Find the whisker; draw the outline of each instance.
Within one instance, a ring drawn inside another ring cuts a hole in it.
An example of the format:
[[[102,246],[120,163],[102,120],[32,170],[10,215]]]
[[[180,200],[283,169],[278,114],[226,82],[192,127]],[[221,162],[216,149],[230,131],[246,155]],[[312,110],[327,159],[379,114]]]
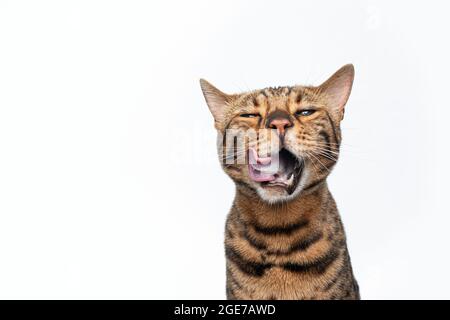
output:
[[[330,172],[329,168],[324,165],[319,159],[312,154],[310,154],[313,158],[319,162],[328,172]]]
[[[337,155],[340,153],[337,151],[331,150],[331,149],[320,146],[312,146],[311,150],[320,150],[332,153]]]
[[[333,154],[335,154],[337,155],[341,152],[333,150],[329,148],[321,146],[310,146],[312,147],[308,150],[319,150],[332,153]]]
[[[318,169],[315,164],[315,160],[314,162],[313,160],[309,154],[310,153],[306,153],[306,157],[310,160],[310,162],[313,166],[314,172],[316,177],[320,176],[319,175]]]
[[[339,159],[331,156],[328,156],[330,155],[323,153],[319,152],[317,153],[316,154],[316,155],[325,157],[326,158],[333,161],[337,161]]]
[[[339,155],[337,154],[331,154],[328,152],[321,150],[312,150],[310,151],[314,154],[325,156],[330,159],[336,161],[339,157]]]

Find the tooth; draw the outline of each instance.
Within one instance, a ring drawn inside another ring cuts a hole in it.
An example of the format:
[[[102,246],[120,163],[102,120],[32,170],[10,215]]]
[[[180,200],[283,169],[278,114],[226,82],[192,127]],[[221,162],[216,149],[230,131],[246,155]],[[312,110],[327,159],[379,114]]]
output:
[[[293,172],[287,182],[288,185],[291,185],[293,182],[294,178],[294,175]]]

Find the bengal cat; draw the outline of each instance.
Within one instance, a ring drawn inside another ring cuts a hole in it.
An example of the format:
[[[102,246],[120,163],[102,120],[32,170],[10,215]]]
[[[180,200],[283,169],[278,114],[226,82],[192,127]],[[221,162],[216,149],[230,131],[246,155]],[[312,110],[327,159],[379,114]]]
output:
[[[238,94],[225,94],[203,79],[199,81],[205,98],[214,119],[218,135],[219,158],[225,171],[236,184],[235,198],[227,219],[225,231],[225,247],[227,276],[226,291],[227,299],[360,299],[358,285],[353,274],[343,226],[334,200],[328,188],[326,179],[338,159],[341,137],[340,123],[344,115],[344,108],[350,94],[354,77],[354,65],[345,65],[320,86],[288,86],[264,89]],[[245,141],[240,146],[224,147],[229,141],[236,143],[237,137],[243,137]],[[273,135],[261,134],[264,130],[270,131]],[[257,132],[252,140],[249,131]],[[244,161],[237,161],[240,156]]]

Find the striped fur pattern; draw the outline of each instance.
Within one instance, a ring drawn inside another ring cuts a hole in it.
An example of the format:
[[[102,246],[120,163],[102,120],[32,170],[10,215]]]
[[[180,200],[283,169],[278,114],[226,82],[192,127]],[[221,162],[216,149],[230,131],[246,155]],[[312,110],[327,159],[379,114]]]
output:
[[[341,138],[340,123],[343,118],[344,107],[350,94],[354,75],[353,65],[345,65],[320,86],[289,86],[270,88],[232,95],[225,94],[204,80],[200,82],[207,102],[215,120],[215,126],[222,137],[227,135],[227,129],[243,130],[269,128],[276,119],[283,119],[283,127],[276,126],[281,148],[285,149],[295,157],[295,161],[302,166],[292,185],[287,187],[251,180],[247,164],[222,164],[224,170],[236,183],[236,195],[226,223],[225,235],[226,275],[226,294],[228,299],[360,299],[359,289],[352,270],[344,229],[334,200],[327,186],[326,179],[338,159]],[[268,139],[260,139],[253,145],[258,151],[268,147]],[[242,150],[235,150],[236,153],[247,152],[251,142],[247,141]]]

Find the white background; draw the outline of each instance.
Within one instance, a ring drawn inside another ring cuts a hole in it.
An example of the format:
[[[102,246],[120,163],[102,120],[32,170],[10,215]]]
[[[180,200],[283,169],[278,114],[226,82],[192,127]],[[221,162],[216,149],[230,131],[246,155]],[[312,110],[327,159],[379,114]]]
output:
[[[344,143],[340,162],[328,181],[336,199],[347,230],[351,256],[363,299],[450,298],[449,253],[448,154],[450,49],[447,32],[450,28],[447,1],[204,1],[0,1],[0,298],[150,298],[202,298],[225,298],[225,264],[222,241],[225,217],[234,197],[234,186],[221,170],[215,155],[213,123],[197,82],[202,76],[226,92],[289,84],[319,84],[345,63],[354,63],[357,75],[343,125]]]

